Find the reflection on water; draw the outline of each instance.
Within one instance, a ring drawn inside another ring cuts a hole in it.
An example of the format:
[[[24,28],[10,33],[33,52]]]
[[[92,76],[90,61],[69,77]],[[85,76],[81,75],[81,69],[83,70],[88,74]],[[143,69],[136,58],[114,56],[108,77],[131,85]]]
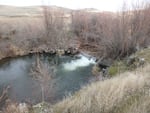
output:
[[[32,65],[35,61],[37,56],[33,55],[28,55],[30,56],[26,56],[17,58],[7,59],[4,61],[0,61],[0,91],[1,93],[3,88],[9,85],[11,87],[9,91],[9,97],[14,100],[19,101],[29,101],[33,103],[39,102],[40,101],[41,93],[39,86],[39,84],[31,78],[30,74],[30,70]],[[56,72],[57,83],[55,84],[54,88],[57,89],[52,101],[56,101],[63,98],[66,94],[71,93],[72,93],[77,90],[83,85],[87,84],[92,74],[91,73],[91,68],[93,63],[94,65],[94,61],[83,56],[84,55],[78,55],[80,56],[76,59],[72,57],[68,56],[57,57],[55,56],[51,56],[48,54],[42,54],[44,55],[40,55],[40,59],[45,63],[46,63],[50,66],[52,65],[56,67],[57,71]]]

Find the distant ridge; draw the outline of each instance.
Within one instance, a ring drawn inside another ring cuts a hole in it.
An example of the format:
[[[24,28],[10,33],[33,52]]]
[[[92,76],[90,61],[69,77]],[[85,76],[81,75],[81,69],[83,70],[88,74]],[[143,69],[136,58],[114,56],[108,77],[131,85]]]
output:
[[[35,17],[33,16],[37,17],[42,16],[43,10],[44,7],[46,7],[55,12],[63,12],[65,14],[71,14],[71,12],[78,11],[88,12],[95,13],[101,13],[112,14],[112,12],[105,11],[101,11],[97,9],[93,8],[75,9],[77,10],[75,10],[66,8],[57,6],[53,5],[55,6],[42,6],[43,5],[35,6],[14,6],[4,5],[0,5],[0,17],[22,17],[27,16],[31,17],[29,16]]]
[[[18,16],[41,16],[43,11],[43,7],[47,7],[49,6],[27,6],[22,7],[18,6],[12,6],[4,5],[0,5],[0,16],[5,16],[9,17]],[[51,9],[55,11],[63,11],[64,13],[68,13],[73,10],[61,7],[54,6],[50,6],[48,7]]]

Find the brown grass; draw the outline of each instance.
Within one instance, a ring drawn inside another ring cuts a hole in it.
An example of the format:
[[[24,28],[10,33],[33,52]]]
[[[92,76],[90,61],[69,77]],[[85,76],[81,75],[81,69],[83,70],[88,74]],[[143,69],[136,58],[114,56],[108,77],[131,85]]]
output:
[[[149,113],[150,109],[149,107],[150,103],[150,76],[150,64],[143,69],[139,69],[135,71],[137,72],[127,72],[118,76],[104,81],[100,81],[92,84],[84,88],[73,96],[67,98],[63,101],[53,106],[54,113]]]
[[[8,101],[7,105],[4,107],[6,108],[4,108],[2,113],[29,113],[29,106],[28,105],[24,103],[18,104],[14,102]]]
[[[64,29],[64,26],[66,26],[63,21],[61,17],[56,18],[54,19],[53,17],[53,22],[50,26],[52,29],[45,27],[45,23],[46,24],[43,16],[40,17],[0,17],[0,25],[1,23],[0,32],[0,58],[4,57],[13,56],[10,51],[8,46],[11,45],[15,46],[16,48],[20,48],[24,53],[28,53],[33,50],[37,51],[36,50],[41,52],[42,51],[37,49],[40,48],[42,48],[42,50],[46,50],[47,49],[51,50],[56,49],[67,49],[70,43],[69,42],[71,36],[69,35],[67,30]],[[48,32],[51,34],[47,35],[47,33]],[[49,16],[47,19],[50,20]],[[11,55],[6,55],[9,54]]]

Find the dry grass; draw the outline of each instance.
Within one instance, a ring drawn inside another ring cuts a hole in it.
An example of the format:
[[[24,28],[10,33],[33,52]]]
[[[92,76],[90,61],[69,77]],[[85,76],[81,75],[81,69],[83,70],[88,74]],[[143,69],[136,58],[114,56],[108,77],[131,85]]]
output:
[[[149,113],[150,111],[149,104],[150,106],[150,75],[150,65],[149,65],[142,69],[142,67],[134,72],[127,72],[111,79],[94,83],[84,88],[73,96],[67,98],[63,101],[53,106],[53,109],[54,113]]]
[[[68,48],[70,43],[69,42],[71,36],[69,35],[67,30],[64,29],[65,24],[61,24],[64,23],[62,19],[53,19],[53,21],[56,21],[51,26],[52,30],[47,29],[45,26],[44,18],[42,17],[1,17],[0,15],[0,25],[1,23],[0,32],[0,59],[3,58],[11,56],[15,56],[10,52],[9,45],[12,45],[20,49],[26,54],[33,50],[34,51],[40,51],[48,49],[50,50],[54,49],[58,49],[63,48],[61,49],[66,49]],[[47,31],[52,33],[48,35],[48,37],[46,33]],[[17,55],[22,55],[19,51],[19,54]],[[38,48],[42,48],[42,50],[40,49]],[[57,31],[56,29],[57,27]]]
[[[12,102],[8,102],[8,106],[7,104],[6,108],[4,108],[3,113],[29,113],[29,105],[28,107],[25,103],[19,104]]]
[[[3,111],[5,113],[21,113],[19,109],[18,108],[16,103],[12,103],[8,105]]]
[[[17,48],[21,49],[22,52],[26,52],[30,51],[30,49],[36,48],[36,47],[41,45],[42,43],[43,42],[38,40],[42,40],[44,30],[43,23],[41,18],[36,18],[30,17],[32,18],[26,17],[20,17],[12,18],[4,17],[0,17],[0,25],[1,23],[0,32],[0,58],[4,57],[13,56],[13,53],[9,52],[11,51],[9,47],[11,45],[16,47]]]

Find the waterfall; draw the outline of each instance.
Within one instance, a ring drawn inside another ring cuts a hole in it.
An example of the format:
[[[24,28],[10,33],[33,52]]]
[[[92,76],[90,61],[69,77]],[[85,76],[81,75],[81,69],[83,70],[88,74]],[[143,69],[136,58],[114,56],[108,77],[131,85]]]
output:
[[[69,62],[63,64],[64,69],[67,70],[71,71],[75,70],[79,67],[85,67],[90,65],[91,64],[95,64],[95,59],[93,58],[89,58],[83,55],[79,55],[80,58],[75,60],[73,60]]]

